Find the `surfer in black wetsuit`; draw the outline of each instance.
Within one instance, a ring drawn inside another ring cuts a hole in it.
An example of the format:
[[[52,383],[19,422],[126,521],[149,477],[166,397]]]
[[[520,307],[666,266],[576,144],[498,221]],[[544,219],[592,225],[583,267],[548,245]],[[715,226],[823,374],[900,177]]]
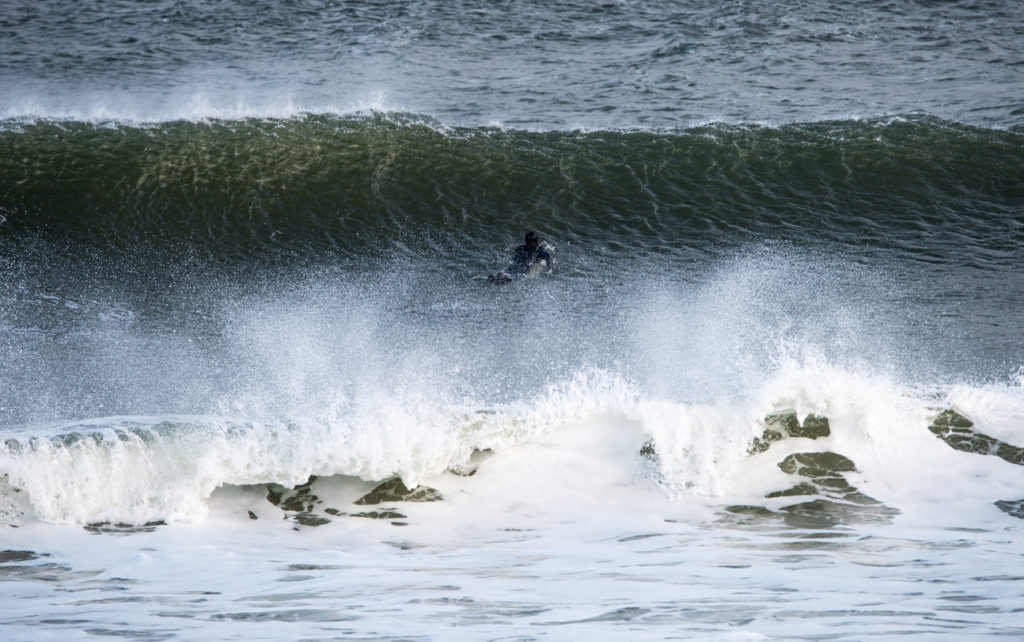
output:
[[[528,275],[533,267],[542,263],[549,272],[553,269],[553,261],[550,253],[540,246],[539,238],[536,232],[530,231],[525,235],[525,243],[516,248],[511,264],[498,274],[490,275],[487,279],[489,283],[504,284]]]

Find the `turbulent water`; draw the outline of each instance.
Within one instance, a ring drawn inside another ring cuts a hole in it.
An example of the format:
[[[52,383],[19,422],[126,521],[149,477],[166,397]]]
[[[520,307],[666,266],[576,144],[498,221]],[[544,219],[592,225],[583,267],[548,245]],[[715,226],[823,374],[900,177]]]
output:
[[[0,7],[0,581],[5,639],[355,639],[396,640],[976,638],[1021,636],[1024,467],[1024,9],[1016,2],[724,3],[218,3],[40,3]],[[537,230],[555,257],[554,272],[496,287],[483,278],[504,268],[527,230]]]

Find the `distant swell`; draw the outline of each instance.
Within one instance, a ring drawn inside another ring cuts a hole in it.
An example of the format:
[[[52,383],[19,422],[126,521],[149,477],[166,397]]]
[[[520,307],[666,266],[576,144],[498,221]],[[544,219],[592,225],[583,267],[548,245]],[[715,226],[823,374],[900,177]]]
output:
[[[659,252],[677,243],[731,245],[761,238],[892,247],[936,261],[962,251],[983,261],[1024,250],[1024,133],[965,126],[928,117],[901,117],[800,124],[777,127],[719,124],[676,131],[531,132],[488,128],[452,129],[413,116],[375,114],[359,117],[312,115],[297,118],[125,125],[58,121],[6,122],[0,131],[0,239],[44,238],[117,247],[169,243],[206,248],[225,258],[245,258],[267,252],[357,254],[403,247],[476,252],[528,225],[565,241]]]

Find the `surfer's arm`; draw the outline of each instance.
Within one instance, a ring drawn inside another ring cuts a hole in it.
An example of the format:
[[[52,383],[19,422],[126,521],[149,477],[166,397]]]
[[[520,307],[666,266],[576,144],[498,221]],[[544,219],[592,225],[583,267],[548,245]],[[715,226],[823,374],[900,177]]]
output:
[[[554,266],[553,259],[550,253],[544,250],[542,250],[539,255],[539,257],[545,264],[548,271],[553,271]]]

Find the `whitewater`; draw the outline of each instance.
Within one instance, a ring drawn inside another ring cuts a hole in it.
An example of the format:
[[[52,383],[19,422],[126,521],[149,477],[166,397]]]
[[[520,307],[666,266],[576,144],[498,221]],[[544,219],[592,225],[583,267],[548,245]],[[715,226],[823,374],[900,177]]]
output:
[[[155,333],[96,301],[38,301],[81,315],[63,342],[62,377],[16,365],[41,399],[22,400],[24,414],[62,411],[82,418],[6,427],[2,455],[7,627],[13,639],[113,635],[138,639],[311,638],[436,639],[617,637],[755,639],[919,635],[963,638],[1015,634],[1016,574],[1021,459],[997,457],[999,445],[1019,444],[1024,395],[1021,382],[957,383],[957,376],[914,382],[891,364],[911,360],[876,335],[866,312],[847,301],[794,316],[784,312],[804,300],[822,300],[836,277],[784,287],[810,265],[767,252],[731,262],[686,284],[635,285],[609,297],[625,307],[605,323],[592,321],[591,299],[553,276],[508,292],[482,291],[490,301],[543,302],[543,324],[535,311],[495,329],[459,290],[409,310],[409,293],[334,282],[324,273],[253,300],[220,301],[220,318],[197,329],[175,323]],[[969,435],[991,440],[957,450],[938,437],[944,411],[969,419]],[[202,414],[104,414],[103,397],[128,409],[209,403]],[[404,485],[390,495],[366,499],[381,482],[398,477]],[[59,393],[86,388],[99,404]],[[525,367],[510,366],[506,355],[526,353]],[[860,279],[882,278],[847,266]]]

